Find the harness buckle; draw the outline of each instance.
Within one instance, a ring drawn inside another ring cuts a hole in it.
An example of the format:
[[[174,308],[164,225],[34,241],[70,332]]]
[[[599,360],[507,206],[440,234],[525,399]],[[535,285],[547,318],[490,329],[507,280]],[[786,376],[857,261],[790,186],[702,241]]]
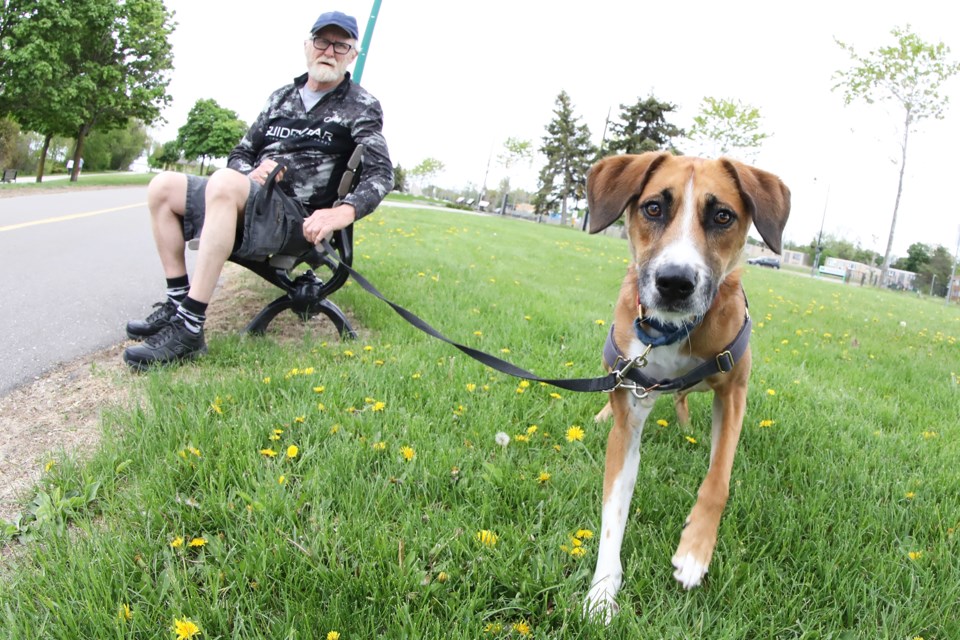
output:
[[[716,363],[720,373],[728,373],[735,366],[735,360],[732,354],[728,349],[716,355]]]

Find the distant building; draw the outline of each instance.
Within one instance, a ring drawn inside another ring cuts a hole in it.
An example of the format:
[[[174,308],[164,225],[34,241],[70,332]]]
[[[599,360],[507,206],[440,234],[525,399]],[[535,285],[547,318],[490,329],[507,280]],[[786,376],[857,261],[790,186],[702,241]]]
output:
[[[950,302],[960,302],[960,275],[953,275],[949,282],[947,294],[947,300]]]

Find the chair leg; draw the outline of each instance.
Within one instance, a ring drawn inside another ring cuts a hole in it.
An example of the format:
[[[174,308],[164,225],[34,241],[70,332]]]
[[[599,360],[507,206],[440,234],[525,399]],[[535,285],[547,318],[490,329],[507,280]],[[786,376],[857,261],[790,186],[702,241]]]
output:
[[[326,315],[335,326],[339,333],[341,339],[355,339],[358,337],[345,315],[337,305],[325,298],[316,305],[316,310],[320,313]]]
[[[264,335],[271,321],[284,310],[293,308],[294,303],[293,299],[288,295],[284,295],[270,303],[259,312],[243,331],[243,332],[259,336]]]

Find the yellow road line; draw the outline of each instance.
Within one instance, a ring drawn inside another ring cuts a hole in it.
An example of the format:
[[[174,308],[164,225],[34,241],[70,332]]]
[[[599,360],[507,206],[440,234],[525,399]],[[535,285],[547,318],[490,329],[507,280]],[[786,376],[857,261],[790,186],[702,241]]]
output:
[[[0,232],[10,231],[22,228],[39,225],[66,221],[93,216],[128,209],[146,206],[146,202],[88,212],[67,215],[42,219],[34,221],[15,224],[4,226],[0,226]]]

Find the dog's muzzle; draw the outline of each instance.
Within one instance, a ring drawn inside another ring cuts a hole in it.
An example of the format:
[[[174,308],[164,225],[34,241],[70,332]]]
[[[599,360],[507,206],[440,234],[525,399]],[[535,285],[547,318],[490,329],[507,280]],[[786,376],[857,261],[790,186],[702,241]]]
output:
[[[698,279],[697,271],[687,265],[669,264],[661,267],[655,272],[654,282],[658,295],[663,303],[672,310],[679,310],[676,308],[688,306],[683,303],[689,300],[696,290]]]

